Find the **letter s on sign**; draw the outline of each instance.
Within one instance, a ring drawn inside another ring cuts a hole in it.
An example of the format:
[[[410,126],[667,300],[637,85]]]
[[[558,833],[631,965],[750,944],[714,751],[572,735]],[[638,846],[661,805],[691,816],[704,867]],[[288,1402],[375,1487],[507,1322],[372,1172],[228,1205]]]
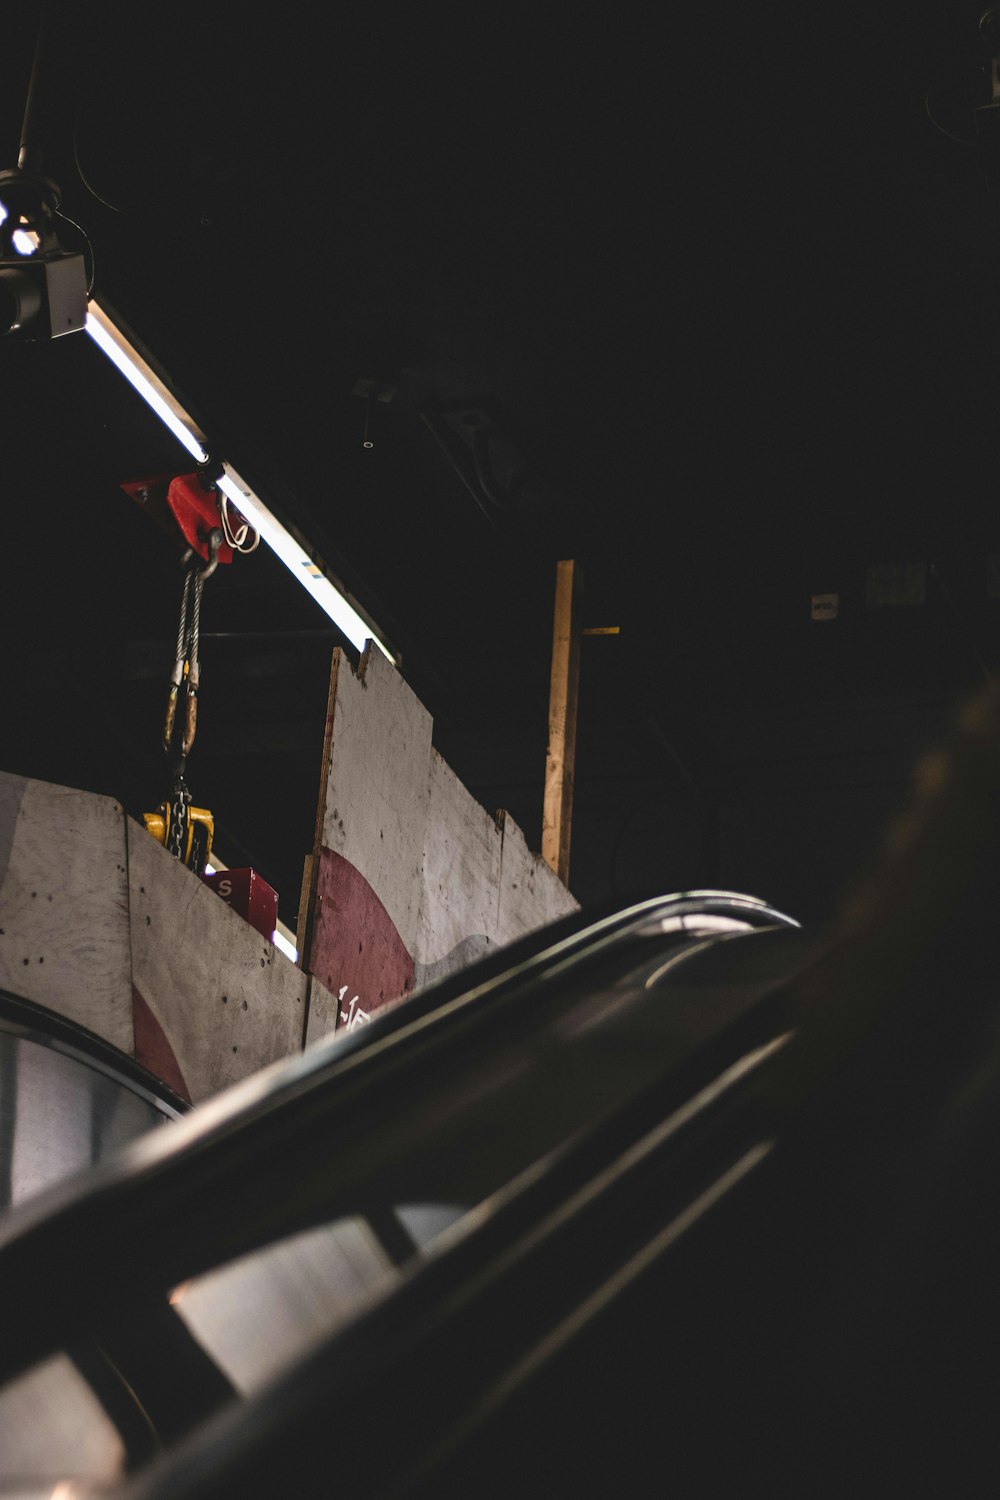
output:
[[[230,898],[232,894],[232,881],[229,879],[224,879],[219,882],[218,889],[220,895],[225,899]]]

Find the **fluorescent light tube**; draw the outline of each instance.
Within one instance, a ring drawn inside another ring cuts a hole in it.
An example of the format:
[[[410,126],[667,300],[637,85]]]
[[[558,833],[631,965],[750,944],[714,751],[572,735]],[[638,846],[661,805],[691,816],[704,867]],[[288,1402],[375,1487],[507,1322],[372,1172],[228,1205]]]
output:
[[[292,963],[296,963],[298,958],[298,951],[294,944],[284,937],[282,933],[276,929],[272,935],[272,940],[273,946],[280,950],[290,959]]]
[[[359,651],[363,651],[369,638],[394,666],[396,658],[322,570],[228,463],[223,463],[224,473],[218,482],[220,488],[315,601]],[[199,464],[208,458],[205,436],[164,383],[146,363],[97,302],[90,301],[85,330]]]
[[[321,569],[252,491],[243,480],[227,462],[217,484],[294,576],[359,651],[363,650],[367,640],[372,639],[388,660],[395,663],[395,658],[353,607],[334,586]]]
[[[105,313],[92,301],[89,305],[85,326],[90,336],[192,456],[200,463],[208,458],[202,434],[150,368],[131,347]]]

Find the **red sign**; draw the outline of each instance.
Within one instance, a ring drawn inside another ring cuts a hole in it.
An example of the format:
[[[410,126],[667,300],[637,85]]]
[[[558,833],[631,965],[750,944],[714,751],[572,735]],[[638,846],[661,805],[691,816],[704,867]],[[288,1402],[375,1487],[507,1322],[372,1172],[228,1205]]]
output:
[[[216,892],[231,908],[242,916],[260,933],[271,941],[277,924],[278,897],[274,889],[250,867],[217,871],[210,874],[202,874],[200,878]]]

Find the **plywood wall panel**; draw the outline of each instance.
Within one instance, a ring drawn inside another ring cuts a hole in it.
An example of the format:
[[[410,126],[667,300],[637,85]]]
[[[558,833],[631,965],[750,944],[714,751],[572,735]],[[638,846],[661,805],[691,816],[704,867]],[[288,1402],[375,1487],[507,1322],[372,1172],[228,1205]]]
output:
[[[138,1016],[142,1016],[146,1036],[155,1044],[157,1026],[165,1044],[164,1056],[172,1053],[189,1098],[195,1103],[302,1047],[307,976],[133,821],[128,822],[129,913],[131,930],[132,974]]]
[[[480,806],[437,752],[433,750],[430,762],[429,795],[421,879],[421,899],[415,951],[415,983],[426,984],[466,965],[496,945],[498,894],[501,864],[501,838],[496,819]]]
[[[384,906],[406,949],[413,953],[419,912],[419,885],[429,793],[432,718],[395,669],[379,651],[369,647],[356,676],[345,656],[338,653],[328,774],[324,795],[321,844],[360,870]]]
[[[333,1033],[338,1026],[339,999],[337,995],[330,992],[316,976],[309,976],[308,1011],[304,1043],[308,1046]]]
[[[113,799],[0,772],[0,983],[15,993],[55,1011],[90,1030],[129,1054],[133,1050],[125,817],[122,807]]]
[[[500,818],[502,850],[498,897],[497,940],[499,944],[507,943],[577,909],[578,904],[567,888],[541,856],[530,850],[518,825],[504,813]]]
[[[462,968],[489,951],[577,907],[575,899],[539,856],[531,854],[519,829],[504,815],[498,820],[480,806],[432,746],[432,720],[398,672],[381,654],[369,647],[356,675],[341,652],[334,652],[321,797],[305,926],[304,965],[335,1001],[336,1024],[354,1026],[410,991]]]

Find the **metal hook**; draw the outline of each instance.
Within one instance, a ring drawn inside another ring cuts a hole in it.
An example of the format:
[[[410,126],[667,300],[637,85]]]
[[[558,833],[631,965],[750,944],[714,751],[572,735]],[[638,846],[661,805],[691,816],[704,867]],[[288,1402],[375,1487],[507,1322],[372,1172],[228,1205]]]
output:
[[[200,571],[200,578],[203,583],[218,567],[218,555],[223,539],[223,534],[220,528],[213,528],[208,537],[209,561],[205,568]]]

